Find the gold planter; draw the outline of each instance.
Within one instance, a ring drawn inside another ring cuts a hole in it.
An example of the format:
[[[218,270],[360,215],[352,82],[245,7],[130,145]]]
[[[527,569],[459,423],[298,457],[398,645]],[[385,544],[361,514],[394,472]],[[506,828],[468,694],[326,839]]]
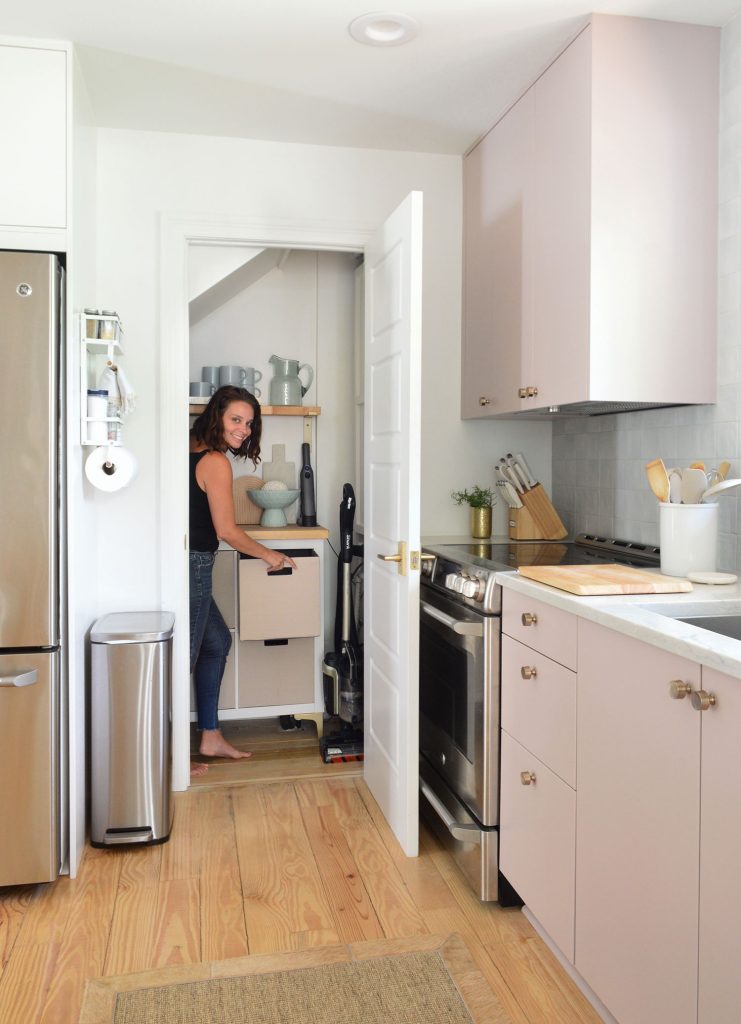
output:
[[[486,507],[473,507],[470,509],[471,529],[471,534],[472,538],[490,538],[492,530],[492,508],[488,506]]]

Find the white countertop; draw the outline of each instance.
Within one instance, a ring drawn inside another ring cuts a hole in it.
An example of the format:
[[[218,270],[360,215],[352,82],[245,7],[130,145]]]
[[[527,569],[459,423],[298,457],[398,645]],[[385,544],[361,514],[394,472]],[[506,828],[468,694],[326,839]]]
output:
[[[725,585],[711,585],[693,584],[693,590],[687,593],[589,597],[579,596],[524,578],[514,571],[496,573],[497,582],[506,590],[511,589],[663,649],[741,679],[741,641],[675,620],[672,615],[694,616],[713,614],[741,614],[741,584]]]

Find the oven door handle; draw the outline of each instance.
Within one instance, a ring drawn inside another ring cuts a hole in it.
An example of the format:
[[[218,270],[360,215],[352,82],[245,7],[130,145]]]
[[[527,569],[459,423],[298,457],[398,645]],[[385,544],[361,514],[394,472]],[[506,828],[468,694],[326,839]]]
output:
[[[483,637],[483,624],[479,622],[474,622],[458,620],[423,601],[421,603],[421,610],[426,614],[443,624],[457,634],[466,636]]]
[[[466,843],[481,844],[481,830],[477,825],[457,822],[426,782],[420,778],[419,783],[421,791],[445,825],[453,838]]]

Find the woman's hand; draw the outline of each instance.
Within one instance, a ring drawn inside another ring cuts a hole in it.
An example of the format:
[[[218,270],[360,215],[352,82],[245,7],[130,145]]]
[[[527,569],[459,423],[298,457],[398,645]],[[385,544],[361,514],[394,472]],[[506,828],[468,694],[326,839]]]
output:
[[[293,569],[297,569],[296,564],[292,558],[286,554],[279,551],[265,548],[265,554],[261,556],[268,565],[267,573],[283,569],[289,567]]]

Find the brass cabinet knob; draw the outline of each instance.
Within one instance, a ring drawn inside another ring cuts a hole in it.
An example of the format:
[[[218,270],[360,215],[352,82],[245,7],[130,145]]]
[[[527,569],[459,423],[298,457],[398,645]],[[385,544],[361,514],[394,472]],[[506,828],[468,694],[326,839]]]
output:
[[[538,393],[538,387],[528,387],[526,390],[526,397],[530,398],[533,397],[537,397]]]
[[[521,674],[522,678],[526,680],[533,679],[537,678],[537,668],[534,666],[521,666]]]
[[[518,390],[518,397],[522,399],[528,397],[528,389],[524,387],[520,387]]]
[[[691,702],[694,709],[700,711],[706,711],[712,706],[716,706],[717,700],[715,695],[704,690],[700,689],[691,693]]]
[[[692,693],[692,688],[690,684],[680,680],[672,680],[669,684],[669,696],[673,699],[682,699],[686,696]]]
[[[489,398],[484,396],[480,396],[479,399],[479,405],[483,407],[491,403]]]
[[[524,771],[520,773],[521,784],[525,786],[532,785],[536,784],[536,773],[528,771]]]
[[[522,626],[532,626],[537,624],[537,614],[526,612],[521,615]]]

